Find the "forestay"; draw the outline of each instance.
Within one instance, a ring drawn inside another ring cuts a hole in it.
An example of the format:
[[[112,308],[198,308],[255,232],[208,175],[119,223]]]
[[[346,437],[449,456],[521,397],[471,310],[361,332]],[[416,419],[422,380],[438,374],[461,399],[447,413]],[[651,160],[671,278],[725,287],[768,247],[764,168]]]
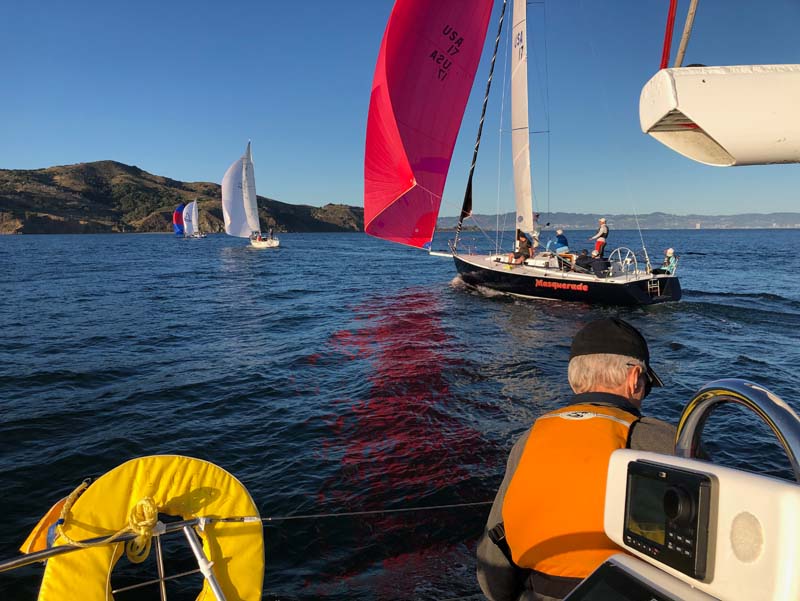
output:
[[[385,31],[374,75],[367,127],[365,159],[365,230],[369,235],[420,248],[429,248],[434,232],[453,149],[482,50],[492,6],[492,0],[397,0]]]

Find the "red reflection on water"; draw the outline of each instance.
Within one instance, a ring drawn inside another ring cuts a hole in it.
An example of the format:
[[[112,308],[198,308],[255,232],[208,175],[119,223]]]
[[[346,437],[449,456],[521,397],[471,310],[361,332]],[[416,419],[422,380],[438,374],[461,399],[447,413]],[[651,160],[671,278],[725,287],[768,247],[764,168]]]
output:
[[[367,360],[366,389],[361,397],[337,400],[341,412],[331,426],[335,434],[325,447],[326,454],[341,453],[341,472],[327,491],[327,501],[344,501],[384,506],[389,502],[399,505],[428,496],[469,476],[464,467],[481,439],[479,433],[465,426],[456,418],[457,400],[451,394],[447,377],[448,369],[460,364],[443,324],[438,297],[428,291],[408,291],[392,298],[378,297],[353,309],[362,327],[351,331],[339,331],[332,336],[331,347],[345,356]]]
[[[320,475],[315,510],[335,513],[403,509],[487,500],[476,498],[475,471],[486,445],[480,433],[469,425],[470,407],[454,396],[450,387],[469,370],[449,332],[451,326],[438,293],[427,290],[411,290],[391,297],[377,296],[352,309],[356,327],[334,333],[329,340],[329,356],[314,356],[317,365],[333,360],[341,363],[341,372],[350,375],[340,386],[349,396],[335,400],[335,409],[326,423],[330,433],[319,449]],[[341,593],[351,587],[365,586],[370,592],[365,598],[414,598],[414,589],[423,581],[407,576],[412,572],[430,582],[446,577],[447,570],[421,568],[448,563],[440,560],[479,536],[487,508],[478,507],[368,514],[312,522],[293,532],[293,544],[302,541],[305,568],[315,575],[304,584],[304,593],[314,598]],[[386,588],[379,595],[375,588]]]
[[[335,411],[326,423],[330,433],[319,449],[321,478],[314,507],[335,513],[434,506],[475,500],[472,464],[479,462],[484,443],[480,433],[467,425],[468,407],[461,405],[449,386],[466,368],[448,332],[440,299],[431,290],[413,290],[389,297],[376,297],[351,309],[358,327],[333,333],[329,342],[330,356],[315,356],[314,361],[346,360],[350,380],[341,384],[350,397],[335,400]],[[401,589],[408,573],[402,567],[428,555],[437,556],[480,534],[486,508],[381,513],[316,522],[294,539],[305,541],[304,554],[315,576],[304,587],[316,598],[356,582]],[[377,598],[412,598],[400,595]],[[434,580],[439,572],[428,574]]]

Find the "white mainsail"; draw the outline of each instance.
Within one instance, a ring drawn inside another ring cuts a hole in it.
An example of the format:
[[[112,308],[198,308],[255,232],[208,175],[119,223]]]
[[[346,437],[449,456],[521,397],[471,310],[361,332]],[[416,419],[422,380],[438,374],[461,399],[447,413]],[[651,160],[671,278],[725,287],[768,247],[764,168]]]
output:
[[[184,237],[190,237],[198,233],[198,213],[196,200],[186,205],[183,212],[184,228]]]
[[[530,141],[528,109],[527,46],[526,17],[526,0],[514,0],[511,60],[511,135],[516,207],[516,227],[531,236],[534,240],[538,239],[538,233],[534,231],[533,203],[531,182]]]
[[[242,185],[244,210],[251,232],[260,233],[260,223],[258,215],[257,200],[254,173],[254,166],[252,161],[251,148],[249,141],[247,147],[243,160],[243,180]]]
[[[260,233],[260,226],[257,209],[254,173],[250,145],[249,141],[245,153],[245,154],[231,165],[224,175],[222,183],[222,207],[226,233],[233,236],[248,238],[254,233]]]
[[[193,201],[192,204],[193,209],[191,215],[193,226],[193,234],[200,235],[199,220],[199,209],[197,201]]]

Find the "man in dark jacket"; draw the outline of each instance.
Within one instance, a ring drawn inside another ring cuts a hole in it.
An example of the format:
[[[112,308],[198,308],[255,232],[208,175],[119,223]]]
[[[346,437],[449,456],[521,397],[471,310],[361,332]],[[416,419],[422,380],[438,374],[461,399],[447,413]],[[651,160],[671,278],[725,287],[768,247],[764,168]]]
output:
[[[495,499],[477,551],[478,564],[477,575],[482,591],[490,601],[549,601],[562,598],[607,557],[620,550],[604,535],[602,518],[607,464],[613,450],[625,447],[669,454],[674,450],[675,428],[662,421],[640,415],[641,403],[652,387],[663,385],[649,364],[649,352],[646,341],[634,327],[621,319],[609,318],[589,323],[577,333],[572,343],[568,374],[569,383],[575,394],[564,408],[541,416],[514,445],[509,456],[505,475]]]
[[[607,277],[610,264],[608,260],[601,256],[597,250],[593,250],[591,254],[590,266],[594,274],[599,278],[603,278]]]

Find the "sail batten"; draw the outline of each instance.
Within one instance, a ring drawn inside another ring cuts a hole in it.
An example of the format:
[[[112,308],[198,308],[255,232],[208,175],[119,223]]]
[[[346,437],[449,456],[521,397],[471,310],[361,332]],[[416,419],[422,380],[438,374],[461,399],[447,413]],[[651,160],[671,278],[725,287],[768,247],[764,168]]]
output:
[[[491,11],[491,0],[460,0],[398,0],[395,4],[384,35],[374,75],[367,127],[365,159],[365,230],[369,235],[420,248],[429,247],[434,232],[454,146],[480,57]]]

